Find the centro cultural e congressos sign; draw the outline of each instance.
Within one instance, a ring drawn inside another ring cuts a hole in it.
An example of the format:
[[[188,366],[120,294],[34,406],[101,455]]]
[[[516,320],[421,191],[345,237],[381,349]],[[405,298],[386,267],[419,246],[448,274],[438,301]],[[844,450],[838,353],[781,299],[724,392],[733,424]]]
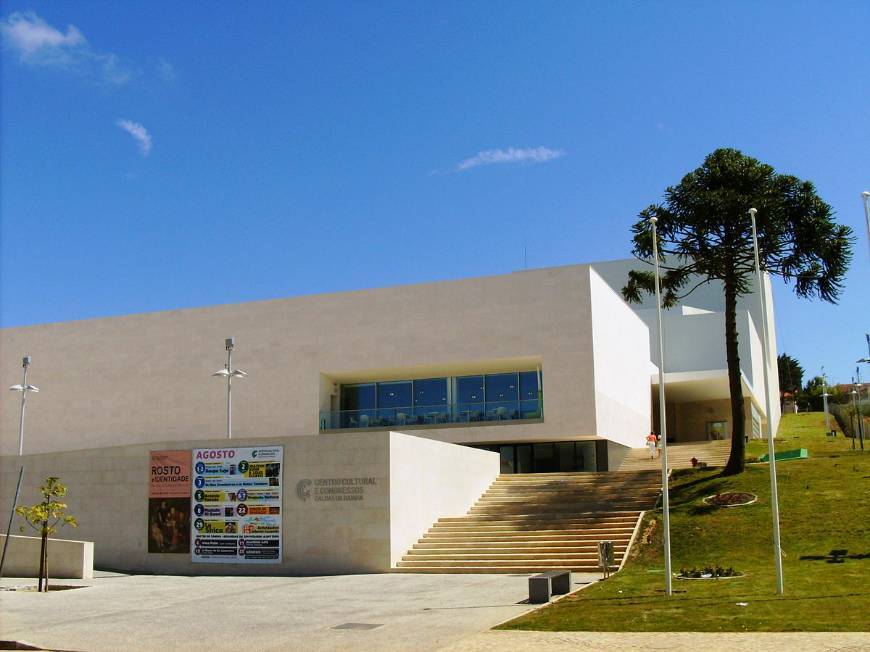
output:
[[[282,480],[283,446],[193,449],[192,453],[193,463],[191,507],[191,557],[194,562],[227,563],[279,563],[282,559]]]

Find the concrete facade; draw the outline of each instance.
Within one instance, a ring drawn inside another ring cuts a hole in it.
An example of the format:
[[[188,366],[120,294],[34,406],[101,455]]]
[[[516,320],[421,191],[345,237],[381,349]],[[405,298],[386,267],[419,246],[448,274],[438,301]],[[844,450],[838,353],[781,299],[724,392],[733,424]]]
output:
[[[0,330],[0,377],[19,383],[21,355],[33,355],[30,380],[43,390],[30,398],[25,452],[34,453],[219,437],[225,429],[225,385],[209,375],[224,363],[223,339],[236,336],[235,364],[250,375],[234,384],[234,434],[237,438],[333,436],[321,414],[339,409],[339,387],[344,384],[540,370],[542,414],[527,420],[488,420],[394,426],[433,440],[474,445],[594,440],[608,440],[610,467],[623,455],[614,445],[638,448],[654,423],[658,356],[654,303],[648,298],[635,307],[625,303],[619,293],[630,269],[644,266],[640,261],[625,260],[533,270],[480,278],[4,329]],[[667,400],[675,415],[691,413],[688,404],[716,403],[729,398],[724,345],[724,310],[721,286],[712,282],[700,287],[665,315]],[[766,421],[768,411],[763,403],[760,309],[756,294],[741,297],[737,314],[744,397],[749,399],[747,414]],[[17,395],[0,394],[0,455],[17,451]],[[678,417],[671,432],[681,439],[705,439],[707,422]],[[771,396],[778,394],[772,300],[768,294]],[[779,403],[774,400],[769,414],[774,431],[779,421]]]
[[[627,397],[608,376],[614,367],[630,378],[647,378],[649,356],[641,322],[617,294],[602,284],[588,264],[456,281],[15,328],[0,330],[0,377],[14,379],[19,375],[21,354],[30,353],[34,361],[30,377],[43,391],[31,398],[25,452],[41,452],[219,436],[224,431],[225,385],[209,375],[224,363],[223,338],[233,334],[238,342],[233,362],[250,375],[234,384],[234,436],[306,436],[318,433],[320,410],[336,409],[334,388],[341,383],[542,369],[544,417],[539,423],[486,422],[467,427],[439,427],[420,430],[426,437],[449,442],[474,443],[605,438],[629,446],[640,446],[649,423],[649,406],[636,387]],[[4,395],[0,423],[0,454],[17,451],[18,411],[5,408],[16,397]],[[635,339],[629,351],[618,341],[593,346],[593,337],[608,337],[608,332],[593,329],[594,315],[600,312]],[[608,404],[598,411],[597,398]]]
[[[94,542],[51,538],[47,541],[47,554],[49,578],[70,579],[93,579]],[[41,537],[10,535],[3,571],[5,577],[38,577],[41,543]],[[6,534],[0,534],[0,548],[5,544]],[[5,518],[8,519],[8,511]]]
[[[148,501],[150,450],[233,446],[226,440],[188,440],[29,455],[19,459],[26,466],[20,504],[38,503],[38,487],[47,475],[58,475],[70,491],[66,499],[69,513],[77,517],[79,528],[59,533],[94,542],[93,563],[100,568],[135,572],[208,575],[304,575],[384,572],[441,516],[462,516],[499,473],[498,454],[392,432],[374,432],[328,436],[258,438],[236,442],[242,446],[284,446],[282,497],[283,560],[278,564],[205,564],[192,562],[189,554],[148,553]],[[370,477],[375,482],[366,487],[362,499],[356,502],[323,502],[298,496],[296,486],[303,480]],[[0,516],[5,524],[15,489],[19,457],[0,457]]]

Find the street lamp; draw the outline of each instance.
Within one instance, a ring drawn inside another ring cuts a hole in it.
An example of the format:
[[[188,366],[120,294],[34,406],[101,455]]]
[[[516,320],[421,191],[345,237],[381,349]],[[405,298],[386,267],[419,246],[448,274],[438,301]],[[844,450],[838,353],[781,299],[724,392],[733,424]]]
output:
[[[26,397],[28,392],[39,392],[38,387],[27,383],[27,377],[28,369],[31,363],[31,356],[25,355],[22,360],[23,372],[23,380],[21,384],[10,386],[9,391],[19,391],[21,394],[21,399],[19,429],[19,450],[18,454],[19,458],[23,455],[24,429],[24,422],[26,402]],[[7,548],[9,541],[12,521],[20,494],[20,490],[24,467],[21,463],[12,507],[9,518],[2,554],[0,557],[0,577],[2,577],[2,570],[5,563]]]
[[[213,373],[212,376],[221,377],[225,377],[227,381],[227,438],[231,440],[232,434],[232,404],[231,400],[232,378],[243,378],[247,376],[247,373],[241,370],[232,368],[232,354],[234,347],[234,337],[230,337],[225,340],[225,344],[227,353],[227,362],[224,368]]]
[[[776,474],[776,466],[774,436],[772,432],[772,413],[770,400],[769,377],[768,365],[769,359],[766,290],[760,266],[756,220],[757,209],[751,207],[748,212],[751,218],[755,268],[759,292],[763,336],[762,341],[762,362],[764,385],[765,408],[767,413],[766,426],[768,440],[770,472],[772,512],[777,594],[782,595],[784,590],[779,515],[778,492]]]
[[[828,399],[829,395],[827,391],[827,382],[826,375],[824,371],[824,367],[822,367],[823,391],[822,395],[825,420],[826,434],[830,434],[831,430],[830,425],[830,420],[828,408]]]
[[[862,385],[860,375],[860,366],[856,366],[856,383],[855,387],[857,394],[856,406],[858,426],[858,432],[860,439],[860,447],[863,452],[864,449],[864,426],[863,417],[861,409],[861,395]],[[863,362],[867,359],[862,358],[858,362]]]
[[[659,261],[657,242],[657,218],[653,216],[649,220],[651,226],[655,273],[655,292],[657,313],[659,356],[659,424],[661,447],[663,514],[663,530],[665,565],[665,591],[668,596],[672,595],[671,549],[670,542],[669,505],[668,455],[667,444],[664,368],[665,363],[661,303]]]

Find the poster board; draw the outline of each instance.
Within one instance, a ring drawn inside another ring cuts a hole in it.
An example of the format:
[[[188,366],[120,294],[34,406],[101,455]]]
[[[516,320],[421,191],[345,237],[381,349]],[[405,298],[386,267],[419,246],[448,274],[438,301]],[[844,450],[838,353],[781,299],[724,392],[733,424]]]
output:
[[[190,538],[191,450],[170,450],[168,451],[151,451],[149,469],[148,536],[148,553],[188,553],[190,549]]]
[[[190,534],[192,542],[191,559],[195,562],[218,563],[280,563],[282,559],[282,498],[283,446],[193,449],[193,460]]]

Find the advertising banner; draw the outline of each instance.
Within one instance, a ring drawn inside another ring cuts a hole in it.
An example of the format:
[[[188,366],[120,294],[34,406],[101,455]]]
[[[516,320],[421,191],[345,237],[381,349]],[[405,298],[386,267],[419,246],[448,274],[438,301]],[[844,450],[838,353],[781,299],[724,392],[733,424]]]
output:
[[[191,509],[193,513],[190,532],[194,542],[191,553],[193,562],[228,563],[279,563],[282,559],[282,480],[283,446],[194,449]]]
[[[148,548],[149,553],[187,553],[190,549],[191,452],[187,450],[173,450],[171,451],[151,451],[149,471]]]

